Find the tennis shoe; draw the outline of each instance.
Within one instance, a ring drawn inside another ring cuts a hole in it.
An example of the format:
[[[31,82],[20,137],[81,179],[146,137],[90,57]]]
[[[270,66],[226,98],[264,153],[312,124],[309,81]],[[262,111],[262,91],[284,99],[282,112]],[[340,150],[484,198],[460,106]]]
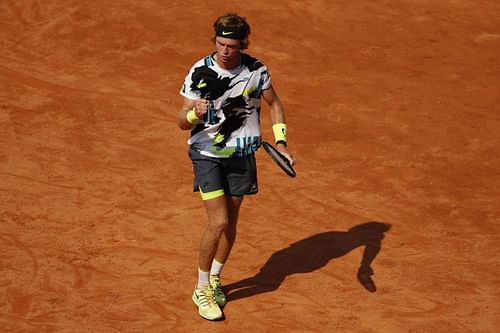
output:
[[[214,291],[209,283],[207,285],[201,288],[196,288],[193,293],[192,298],[193,302],[198,306],[199,313],[202,318],[209,320],[218,320],[222,318],[223,314],[214,297]]]
[[[226,305],[227,301],[226,295],[224,293],[222,289],[222,285],[219,277],[214,276],[210,276],[210,283],[214,292],[214,297],[216,302],[220,307],[224,307]]]

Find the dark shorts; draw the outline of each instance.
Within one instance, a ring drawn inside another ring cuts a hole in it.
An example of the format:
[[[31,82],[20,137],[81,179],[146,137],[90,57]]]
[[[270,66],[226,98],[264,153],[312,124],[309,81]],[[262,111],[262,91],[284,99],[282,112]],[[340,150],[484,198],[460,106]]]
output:
[[[196,192],[201,192],[202,199],[206,200],[223,195],[232,196],[241,196],[254,194],[258,192],[258,188],[256,162],[254,154],[241,157],[221,158],[215,158],[202,155],[194,149],[190,147],[189,152],[189,156],[192,162],[195,177],[193,190]]]

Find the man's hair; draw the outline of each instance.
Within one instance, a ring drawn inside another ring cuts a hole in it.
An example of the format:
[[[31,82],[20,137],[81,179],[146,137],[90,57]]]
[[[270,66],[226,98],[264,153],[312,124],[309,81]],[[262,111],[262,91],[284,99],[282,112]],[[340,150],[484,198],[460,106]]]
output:
[[[241,44],[240,48],[244,49],[248,48],[249,44],[250,27],[245,18],[240,16],[235,13],[228,13],[216,19],[213,25],[215,31],[215,35],[212,39],[214,43],[217,36],[225,37],[217,33],[226,29],[236,32],[234,33],[239,37],[236,39],[240,40]]]

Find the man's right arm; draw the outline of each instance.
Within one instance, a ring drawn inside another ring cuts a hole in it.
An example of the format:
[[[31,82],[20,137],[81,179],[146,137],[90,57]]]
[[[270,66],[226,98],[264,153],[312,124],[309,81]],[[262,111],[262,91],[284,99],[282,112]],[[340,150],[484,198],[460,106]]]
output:
[[[194,125],[202,119],[207,111],[208,107],[208,101],[203,99],[197,100],[192,100],[184,97],[184,102],[182,107],[178,114],[178,125],[180,129],[184,130],[188,130],[192,129]]]

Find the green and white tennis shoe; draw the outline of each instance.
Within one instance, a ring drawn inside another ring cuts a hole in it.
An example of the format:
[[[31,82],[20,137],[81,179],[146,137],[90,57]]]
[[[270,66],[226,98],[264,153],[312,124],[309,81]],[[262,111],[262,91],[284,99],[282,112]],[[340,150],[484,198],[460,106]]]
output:
[[[219,306],[215,300],[214,291],[210,284],[208,284],[202,288],[196,288],[193,293],[192,298],[193,302],[198,306],[199,313],[202,318],[209,320],[218,320],[223,318],[223,314]]]
[[[216,302],[220,307],[224,307],[227,303],[227,299],[222,289],[222,285],[219,277],[214,276],[210,276],[210,283],[214,292],[214,297]]]

